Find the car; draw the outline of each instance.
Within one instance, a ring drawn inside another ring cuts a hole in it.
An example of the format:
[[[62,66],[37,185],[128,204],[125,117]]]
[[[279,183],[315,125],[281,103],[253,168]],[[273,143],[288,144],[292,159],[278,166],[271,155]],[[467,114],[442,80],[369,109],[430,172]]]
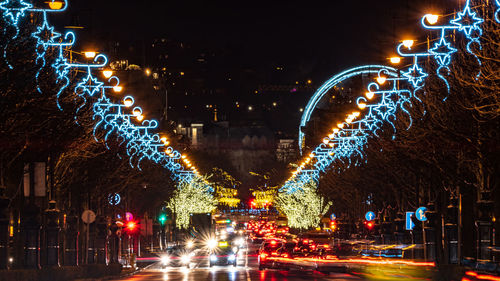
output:
[[[234,247],[226,241],[219,241],[218,246],[211,250],[209,257],[209,266],[212,267],[215,265],[233,265],[235,268],[237,265],[238,247],[234,246]]]
[[[258,258],[259,270],[262,270],[266,268],[272,268],[273,264],[273,257],[279,257],[278,253],[278,249],[284,246],[284,241],[276,239],[269,239],[262,243],[258,253]]]
[[[189,269],[191,261],[196,252],[181,246],[173,246],[165,251],[160,257],[161,265],[162,268],[165,268],[169,266],[174,266],[178,267],[185,266]]]

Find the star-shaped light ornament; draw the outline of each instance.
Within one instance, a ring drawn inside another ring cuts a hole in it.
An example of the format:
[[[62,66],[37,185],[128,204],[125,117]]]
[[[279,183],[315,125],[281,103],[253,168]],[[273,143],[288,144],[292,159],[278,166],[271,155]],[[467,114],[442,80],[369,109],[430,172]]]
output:
[[[64,80],[62,79],[67,78],[67,74],[69,73],[69,70],[71,67],[67,62],[66,58],[62,57],[58,57],[52,65],[55,68],[57,76],[56,77],[57,81]]]
[[[37,39],[37,44],[42,44],[44,45],[49,43],[53,43],[55,38],[56,39],[58,38],[62,35],[58,32],[54,32],[54,28],[53,26],[49,26],[47,21],[45,20],[42,25],[38,27],[36,32],[33,33],[33,37]]]
[[[440,41],[436,43],[435,44],[433,48],[429,49],[429,52],[433,55],[440,66],[447,66],[450,64],[451,60],[451,54],[455,53],[458,49],[452,48],[450,43],[445,40],[444,36],[442,37],[441,37]]]
[[[6,0],[0,3],[0,9],[4,11],[4,15],[11,23],[13,25],[17,26],[20,17],[24,16],[26,10],[33,7],[30,3],[25,2],[22,0]]]
[[[470,8],[469,1],[467,1],[467,3],[463,11],[457,14],[457,18],[450,21],[453,24],[459,27],[459,31],[463,31],[466,35],[468,37],[470,37],[472,30],[480,30],[479,24],[480,25],[484,21],[483,19],[478,17],[476,12],[472,12]]]
[[[419,64],[414,64],[410,69],[409,67],[408,72],[403,72],[402,75],[407,78],[409,82],[411,82],[414,87],[416,88],[421,87],[424,80],[428,75],[428,74],[423,71],[424,70],[417,65]]]
[[[83,81],[79,83],[78,84],[76,88],[80,88],[85,92],[86,92],[91,96],[100,91],[100,89],[104,84],[104,83],[99,81],[89,73]]]

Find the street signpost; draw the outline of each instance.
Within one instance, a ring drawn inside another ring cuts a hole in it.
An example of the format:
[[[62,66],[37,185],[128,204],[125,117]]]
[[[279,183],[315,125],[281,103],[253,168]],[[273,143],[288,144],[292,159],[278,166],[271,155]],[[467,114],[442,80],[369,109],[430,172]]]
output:
[[[91,210],[85,210],[82,214],[82,220],[86,225],[87,226],[86,233],[86,260],[88,264],[89,258],[89,240],[90,224],[94,222],[96,218],[96,214]]]
[[[425,207],[420,207],[416,210],[415,214],[416,218],[420,221],[424,222],[427,221],[427,217],[426,217],[425,213],[427,210],[427,208]]]
[[[416,226],[415,225],[412,221],[412,219],[411,219],[414,213],[412,212],[406,212],[406,230],[414,230],[412,229]]]
[[[365,215],[366,222],[367,221],[371,221],[375,219],[375,215],[374,212],[370,211],[368,211]]]

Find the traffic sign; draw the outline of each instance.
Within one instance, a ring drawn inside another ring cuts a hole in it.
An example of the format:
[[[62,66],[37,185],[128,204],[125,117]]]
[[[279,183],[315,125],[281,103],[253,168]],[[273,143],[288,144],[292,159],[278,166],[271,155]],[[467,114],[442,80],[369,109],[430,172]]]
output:
[[[414,230],[412,229],[416,226],[415,225],[412,221],[412,219],[411,219],[414,213],[412,212],[406,212],[406,230]]]
[[[91,210],[85,210],[82,214],[82,219],[84,223],[89,224],[94,222],[96,217],[96,214]]]
[[[375,219],[375,215],[374,212],[370,211],[368,211],[365,215],[365,219],[368,221],[373,221],[371,220]]]
[[[333,222],[334,219],[335,221],[337,217],[336,216],[333,212],[330,216],[330,218]]]
[[[427,221],[427,217],[426,217],[425,213],[427,210],[427,208],[425,207],[420,207],[416,210],[415,214],[416,218],[420,221],[425,222],[423,221]]]
[[[134,218],[133,214],[130,212],[126,212],[125,215],[125,220],[128,221],[132,221]]]
[[[108,200],[109,204],[114,206],[118,205],[121,201],[121,196],[117,193],[112,193],[108,195]]]

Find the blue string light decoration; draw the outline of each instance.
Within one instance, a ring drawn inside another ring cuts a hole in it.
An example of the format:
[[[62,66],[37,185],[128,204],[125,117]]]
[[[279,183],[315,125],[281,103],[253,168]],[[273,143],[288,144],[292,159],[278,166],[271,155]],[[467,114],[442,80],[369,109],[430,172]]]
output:
[[[34,6],[31,4],[22,0],[5,0],[2,2],[0,2],[0,10],[2,10],[3,15],[9,25],[15,28],[15,35],[11,38],[13,39],[17,37],[19,33],[19,19],[24,17],[26,11]],[[4,32],[5,34],[5,29]]]
[[[457,14],[457,18],[450,21],[450,23],[456,26],[459,30],[463,32],[468,40],[467,47],[466,46],[467,51],[475,57],[480,67],[482,65],[481,61],[477,55],[473,52],[471,48],[472,44],[477,44],[479,49],[481,49],[480,37],[482,36],[483,31],[480,25],[485,21],[482,18],[478,17],[476,12],[471,11],[470,4],[470,0],[467,0],[465,6],[463,10]],[[481,73],[479,69],[477,76],[476,74],[476,79],[478,79]]]
[[[467,0],[464,9],[458,13],[456,18],[450,21],[448,25],[435,25],[439,16],[427,14],[421,20],[422,26],[427,29],[440,31],[440,38],[428,51],[408,53],[403,47],[410,51],[413,45],[413,41],[407,39],[397,46],[397,53],[403,57],[409,57],[413,59],[412,65],[405,70],[401,71],[401,76],[393,74],[397,72],[391,68],[382,66],[378,73],[378,83],[370,83],[367,88],[366,96],[358,97],[356,103],[365,113],[359,120],[355,120],[361,113],[357,111],[356,116],[349,115],[345,122],[339,123],[332,133],[323,139],[323,143],[316,147],[309,156],[293,173],[291,177],[278,191],[290,193],[299,190],[311,180],[318,181],[320,172],[324,172],[338,160],[338,166],[345,165],[348,169],[353,162],[356,166],[363,157],[363,148],[366,144],[369,137],[378,137],[378,132],[384,124],[389,124],[394,130],[393,138],[395,138],[396,130],[395,124],[397,111],[401,111],[408,116],[408,129],[412,126],[412,119],[408,109],[412,105],[412,99],[422,102],[415,93],[424,86],[426,80],[429,75],[419,63],[419,58],[426,57],[433,57],[437,64],[436,74],[446,85],[449,94],[450,86],[445,76],[450,74],[450,65],[452,61],[452,55],[458,51],[447,39],[447,30],[457,30],[463,33],[468,41],[466,48],[468,52],[475,56],[480,67],[482,62],[472,51],[471,44],[476,43],[481,48],[479,40],[483,32],[480,26],[483,21],[470,7],[470,0]],[[335,76],[320,87],[310,100],[303,115],[299,135],[299,145],[301,150],[304,136],[301,129],[305,126],[319,101],[333,85],[351,77],[353,72],[368,71],[362,67],[352,69]],[[495,13],[495,19],[500,22],[498,18],[498,12],[500,8],[500,0],[494,0],[499,7]],[[480,76],[480,71],[476,77]],[[386,87],[382,87],[385,82]]]
[[[0,8],[7,23],[16,30],[12,40],[18,36],[20,19],[24,17],[27,12],[37,12],[42,14],[43,18],[42,22],[31,35],[36,41],[35,51],[36,55],[36,62],[40,67],[35,77],[38,81],[41,70],[46,66],[46,57],[48,48],[54,48],[57,54],[51,66],[54,70],[57,82],[60,86],[56,94],[58,108],[62,110],[59,100],[60,96],[70,83],[69,74],[78,69],[83,69],[85,74],[79,78],[73,91],[77,97],[83,100],[76,112],[75,118],[81,108],[86,104],[88,99],[92,98],[94,102],[92,106],[94,123],[93,134],[97,142],[101,136],[107,148],[109,139],[113,134],[119,142],[119,144],[124,146],[131,166],[140,169],[140,164],[145,158],[171,171],[171,178],[181,183],[191,183],[209,192],[213,192],[212,188],[198,173],[194,167],[190,169],[181,164],[182,156],[180,152],[174,149],[156,133],[151,132],[159,127],[156,120],[143,120],[142,110],[139,106],[132,107],[134,100],[132,96],[127,96],[119,103],[115,103],[113,98],[107,97],[106,92],[119,86],[120,80],[114,76],[108,79],[108,84],[98,79],[92,72],[102,70],[107,64],[108,60],[106,56],[102,54],[96,55],[91,63],[77,63],[68,60],[65,50],[69,49],[74,45],[76,37],[73,32],[67,32],[63,39],[60,33],[54,31],[54,27],[49,24],[47,18],[47,13],[64,11],[68,6],[66,2],[52,0],[46,3],[51,8],[34,8],[32,4],[19,0],[6,0],[0,3]],[[4,48],[4,56],[8,65],[12,69],[6,58],[7,44]],[[36,89],[41,92],[38,84]],[[99,132],[103,131],[103,137]],[[6,33],[6,26],[3,33]]]
[[[22,0],[6,0],[0,3],[0,9],[6,22],[9,25],[5,25],[3,30],[3,34],[6,34],[7,30],[7,26],[14,27],[15,32],[7,42],[4,47],[3,52],[3,56],[7,66],[11,69],[13,69],[13,67],[9,62],[7,58],[7,49],[9,45],[9,41],[15,39],[19,34],[19,22],[20,18],[24,17],[27,10],[32,7],[32,5]]]
[[[495,2],[498,7],[496,11],[495,12],[495,18],[498,23],[500,23],[500,0],[495,0]]]

